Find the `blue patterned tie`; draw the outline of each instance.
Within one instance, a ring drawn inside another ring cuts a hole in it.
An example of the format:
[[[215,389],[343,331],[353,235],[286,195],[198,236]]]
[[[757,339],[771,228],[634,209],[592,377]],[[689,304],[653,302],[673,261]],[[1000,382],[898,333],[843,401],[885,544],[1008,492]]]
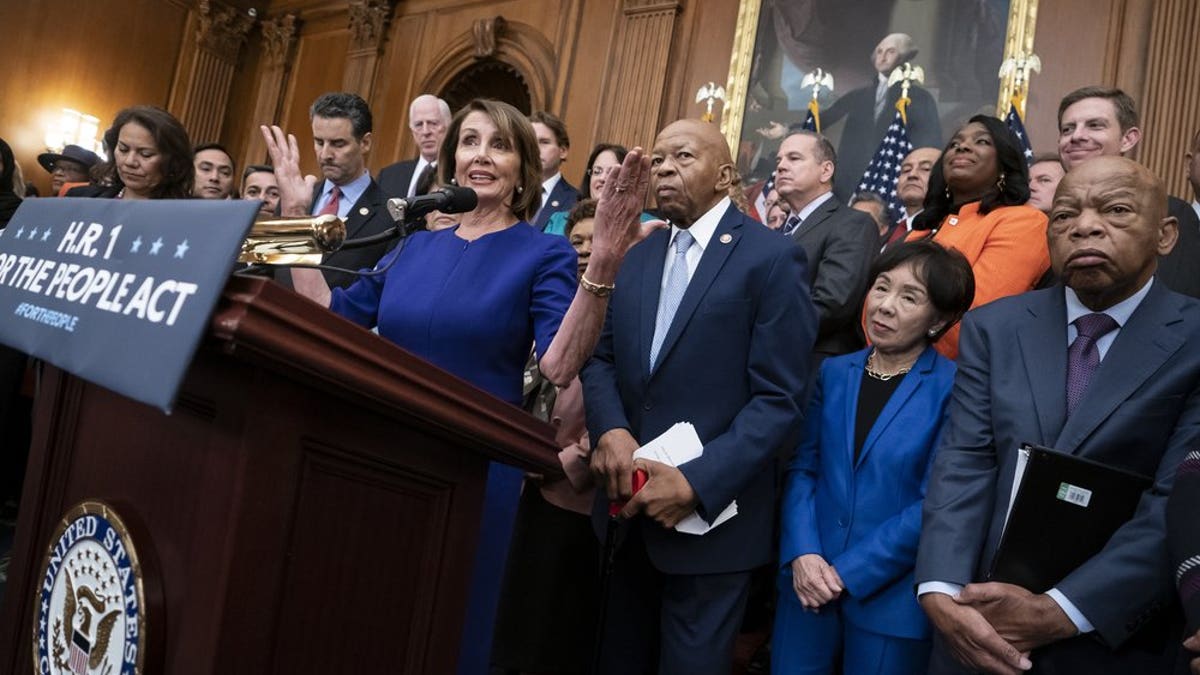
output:
[[[782,229],[782,233],[786,236],[791,236],[798,228],[802,221],[799,216],[793,214],[787,218]]]
[[[649,361],[652,371],[656,363],[659,352],[688,284],[689,274],[686,257],[687,252],[695,241],[694,237],[687,230],[680,230],[674,238],[675,253],[665,286],[662,291],[659,303]]]

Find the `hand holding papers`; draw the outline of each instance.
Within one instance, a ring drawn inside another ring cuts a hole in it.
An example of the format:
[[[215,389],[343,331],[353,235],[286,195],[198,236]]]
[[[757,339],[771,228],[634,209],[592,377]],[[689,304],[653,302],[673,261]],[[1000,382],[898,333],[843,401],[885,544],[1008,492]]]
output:
[[[663,464],[670,467],[676,467],[702,456],[703,452],[703,445],[691,423],[679,422],[658,437],[639,448],[633,455],[635,461],[640,459]],[[735,500],[709,524],[693,511],[674,526],[676,530],[684,534],[702,535],[725,522],[737,514],[737,505]],[[651,485],[656,477],[652,464],[646,464]]]

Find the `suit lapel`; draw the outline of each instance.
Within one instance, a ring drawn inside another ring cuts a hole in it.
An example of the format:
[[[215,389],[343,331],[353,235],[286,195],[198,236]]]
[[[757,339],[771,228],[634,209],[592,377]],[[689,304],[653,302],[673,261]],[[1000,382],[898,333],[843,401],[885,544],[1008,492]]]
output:
[[[888,427],[898,413],[921,387],[923,383],[929,376],[935,362],[936,351],[928,347],[918,358],[910,373],[903,378],[896,390],[886,403],[866,437],[863,448],[856,463],[855,468],[861,465],[879,438]],[[861,382],[861,370],[858,381]]]
[[[346,238],[351,239],[359,236],[360,231],[372,217],[382,198],[382,194],[376,183],[372,180],[359,198],[351,207],[346,219]],[[361,212],[365,209],[366,213]]]
[[[844,374],[845,378],[845,391],[842,427],[845,435],[844,441],[844,463],[847,468],[847,475],[853,474],[855,463],[854,459],[855,445],[857,405],[861,390],[862,377],[869,351],[861,351],[847,362]]]
[[[1105,356],[1073,414],[1069,417],[1055,444],[1056,449],[1073,454],[1099,425],[1107,419],[1120,403],[1126,400],[1181,347],[1186,340],[1172,327],[1183,319],[1162,283],[1156,280],[1150,291],[1122,328]]]
[[[804,220],[793,234],[794,240],[801,244],[805,234],[812,232],[822,223],[829,218],[838,210],[839,206],[836,196],[831,196],[828,200],[819,207]]]
[[[732,204],[727,209],[712,235],[695,272],[690,280],[658,354],[658,363],[661,364],[666,358],[693,314],[730,254],[738,244],[741,235],[742,215]],[[656,314],[658,303],[658,289],[661,284],[661,266],[657,284],[655,299],[651,306]],[[655,318],[651,312],[650,321],[650,335],[652,340]],[[721,239],[727,233],[731,240],[727,243]],[[648,340],[645,361],[649,360],[649,342]]]
[[[639,340],[638,351],[644,380],[648,379],[650,374],[649,355],[653,339],[657,310],[661,292],[662,278],[665,262],[666,252],[671,236],[671,229],[666,229],[653,232],[642,246],[647,247],[648,263],[642,267]]]
[[[1017,339],[1038,422],[1041,438],[1036,440],[1043,444],[1049,444],[1060,434],[1066,415],[1066,356],[1067,343],[1065,297],[1062,287],[1058,286],[1055,291],[1044,295],[1042,303],[1029,302],[1026,308],[1032,318],[1017,330]]]

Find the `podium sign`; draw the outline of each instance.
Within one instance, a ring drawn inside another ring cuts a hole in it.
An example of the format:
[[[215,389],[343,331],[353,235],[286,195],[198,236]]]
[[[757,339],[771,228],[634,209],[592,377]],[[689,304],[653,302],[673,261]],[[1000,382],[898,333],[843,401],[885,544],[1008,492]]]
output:
[[[257,201],[166,200],[142,201],[67,198],[26,200],[0,235],[0,318],[0,342],[47,361],[82,378],[168,412],[259,206]]]

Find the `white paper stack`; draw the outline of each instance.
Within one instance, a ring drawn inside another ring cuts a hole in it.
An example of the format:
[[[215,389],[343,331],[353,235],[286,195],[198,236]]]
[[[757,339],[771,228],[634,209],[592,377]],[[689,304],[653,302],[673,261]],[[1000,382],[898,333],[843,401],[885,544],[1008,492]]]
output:
[[[703,446],[691,422],[678,422],[658,437],[641,446],[633,455],[635,459],[639,458],[658,462],[675,467],[702,456]],[[703,535],[737,515],[737,503],[734,499],[710,525],[694,512],[677,524],[675,528],[678,532],[695,535]]]

